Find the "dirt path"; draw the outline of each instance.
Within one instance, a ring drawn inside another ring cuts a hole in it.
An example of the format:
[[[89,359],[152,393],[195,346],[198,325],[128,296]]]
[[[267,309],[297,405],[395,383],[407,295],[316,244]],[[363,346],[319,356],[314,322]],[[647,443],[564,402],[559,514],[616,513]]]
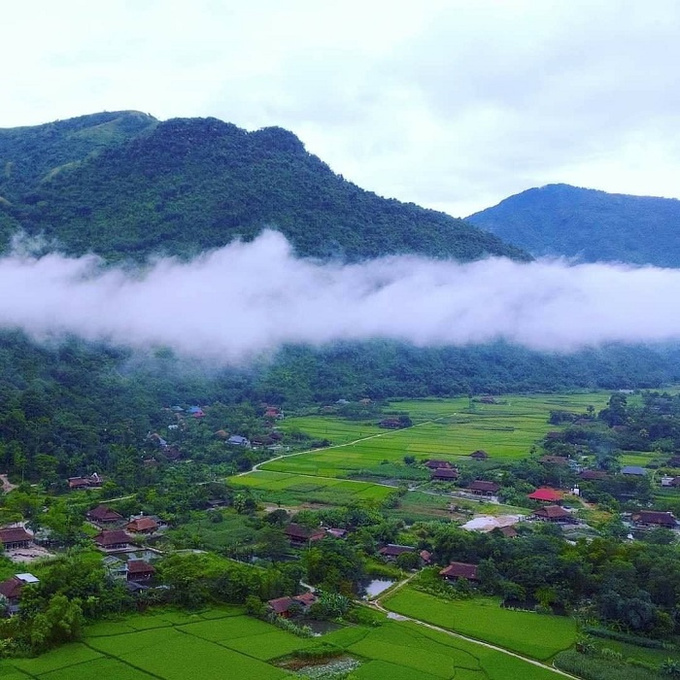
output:
[[[505,654],[573,680],[581,680],[576,676],[572,675],[557,668],[539,661],[508,650],[490,643],[466,636],[412,617],[406,616],[393,612],[384,606],[380,601],[384,597],[390,596],[409,582],[418,574],[416,572],[381,594],[374,599],[368,601],[368,605],[389,616],[388,617],[398,621],[409,621],[438,632]]]
[[[10,483],[7,474],[0,474],[0,486],[5,494],[6,494],[17,488],[17,485]]]

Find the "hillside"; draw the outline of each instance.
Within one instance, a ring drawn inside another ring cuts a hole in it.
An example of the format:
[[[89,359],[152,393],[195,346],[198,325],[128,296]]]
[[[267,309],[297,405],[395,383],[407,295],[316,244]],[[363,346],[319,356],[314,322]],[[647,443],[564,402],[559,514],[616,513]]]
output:
[[[0,203],[32,200],[30,193],[61,171],[76,165],[106,148],[125,141],[155,126],[159,122],[149,115],[133,111],[120,111],[95,114],[36,126],[0,129]]]
[[[587,262],[600,261],[619,261],[637,264],[651,264],[664,267],[680,267],[680,200],[615,194],[560,184],[531,189],[510,197],[493,207],[469,216],[468,221],[535,255],[563,255]]]
[[[53,126],[70,126],[70,134],[64,134],[47,150],[37,141],[48,134],[41,128],[21,128],[3,132],[8,141],[0,146],[0,159],[22,155],[24,171],[12,173],[0,190],[13,204],[4,204],[4,211],[30,235],[41,234],[57,240],[68,253],[79,254],[92,250],[111,260],[142,259],[153,253],[192,256],[210,248],[220,247],[239,236],[249,240],[269,225],[287,235],[299,254],[357,260],[395,253],[420,253],[430,256],[473,260],[490,254],[526,259],[526,254],[495,237],[449,215],[377,196],[343,179],[318,158],[306,152],[302,143],[291,132],[278,128],[268,128],[251,133],[215,119],[176,119],[157,124],[153,119],[125,139],[115,135],[93,155],[92,131],[100,128],[94,124],[103,113]]]

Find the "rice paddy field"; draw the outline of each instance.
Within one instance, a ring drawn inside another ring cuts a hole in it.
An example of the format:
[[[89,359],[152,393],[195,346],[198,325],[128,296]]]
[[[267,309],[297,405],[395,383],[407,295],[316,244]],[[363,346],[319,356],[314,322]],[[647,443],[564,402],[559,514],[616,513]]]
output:
[[[538,614],[530,612],[502,609],[498,599],[477,597],[452,601],[441,600],[431,595],[407,587],[399,590],[382,603],[389,610],[427,622],[543,661],[550,659],[559,652],[572,647],[576,637],[576,624],[572,618]]]
[[[551,410],[585,411],[589,404],[599,410],[605,406],[610,394],[606,392],[595,393],[521,396],[513,395],[498,398],[495,404],[471,403],[467,398],[445,399],[428,399],[394,402],[391,406],[395,410],[408,412],[414,423],[413,427],[397,430],[382,430],[373,423],[350,422],[335,416],[322,415],[287,419],[286,428],[298,428],[313,437],[330,439],[334,447],[284,458],[263,464],[263,470],[327,477],[345,477],[358,474],[363,470],[375,470],[383,462],[400,463],[407,454],[422,459],[432,457],[458,462],[477,449],[487,450],[492,460],[516,460],[527,456],[532,446],[549,431],[558,428],[547,421]]]
[[[228,481],[233,487],[244,487],[263,492],[268,501],[283,504],[293,502],[310,502],[337,505],[358,501],[372,501],[381,502],[394,492],[393,488],[367,482],[344,480],[336,478],[331,478],[258,470],[246,475],[231,477]]]
[[[70,644],[33,659],[12,659],[0,661],[0,676],[5,680],[88,680],[95,677],[101,680],[184,680],[188,678],[258,680],[303,676],[290,673],[278,665],[292,652],[324,642],[338,647],[360,664],[348,678],[355,680],[462,680],[551,680],[559,677],[553,672],[500,652],[409,622],[386,621],[378,627],[346,627],[318,638],[300,638],[264,622],[245,616],[241,610],[220,608],[195,614],[173,611],[131,616],[118,622],[96,624],[87,628],[83,642]]]

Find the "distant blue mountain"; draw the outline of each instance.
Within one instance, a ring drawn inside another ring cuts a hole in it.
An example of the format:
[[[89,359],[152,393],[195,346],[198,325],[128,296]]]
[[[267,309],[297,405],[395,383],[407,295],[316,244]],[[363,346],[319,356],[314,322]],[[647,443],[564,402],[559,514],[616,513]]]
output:
[[[673,199],[614,194],[562,184],[554,184],[528,190],[504,200],[495,206],[469,216],[467,221],[536,256],[549,255],[565,255],[585,262],[602,261],[617,261],[666,267],[680,267],[680,201]]]

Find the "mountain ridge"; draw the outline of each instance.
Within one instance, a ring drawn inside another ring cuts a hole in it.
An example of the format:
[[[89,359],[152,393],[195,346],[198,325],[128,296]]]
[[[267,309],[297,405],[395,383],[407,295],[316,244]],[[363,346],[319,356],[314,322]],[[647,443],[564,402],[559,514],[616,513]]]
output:
[[[307,152],[302,142],[291,132],[274,126],[251,132],[214,118],[176,118],[161,122],[145,117],[135,132],[99,138],[97,148],[65,153],[69,140],[58,143],[50,157],[57,172],[45,173],[47,161],[34,149],[32,164],[44,172],[24,173],[23,185],[14,184],[11,206],[3,205],[0,210],[30,236],[45,236],[48,242],[57,240],[68,254],[79,255],[92,250],[109,260],[128,259],[142,260],[151,255],[162,254],[190,257],[224,245],[238,237],[250,241],[265,228],[276,228],[289,239],[299,256],[336,257],[352,261],[392,254],[414,253],[432,257],[452,257],[465,262],[487,256],[505,256],[520,260],[532,259],[523,252],[455,217],[392,199],[386,199],[346,181],[319,158]],[[12,129],[16,138],[32,128]],[[73,165],[55,164],[54,160],[73,160]],[[3,139],[0,134],[0,166],[3,160]]]
[[[603,261],[680,268],[680,201],[676,199],[610,193],[563,184],[550,184],[542,187],[533,188],[507,198],[494,206],[469,216],[465,219],[528,251],[535,256],[560,255],[586,262]]]

